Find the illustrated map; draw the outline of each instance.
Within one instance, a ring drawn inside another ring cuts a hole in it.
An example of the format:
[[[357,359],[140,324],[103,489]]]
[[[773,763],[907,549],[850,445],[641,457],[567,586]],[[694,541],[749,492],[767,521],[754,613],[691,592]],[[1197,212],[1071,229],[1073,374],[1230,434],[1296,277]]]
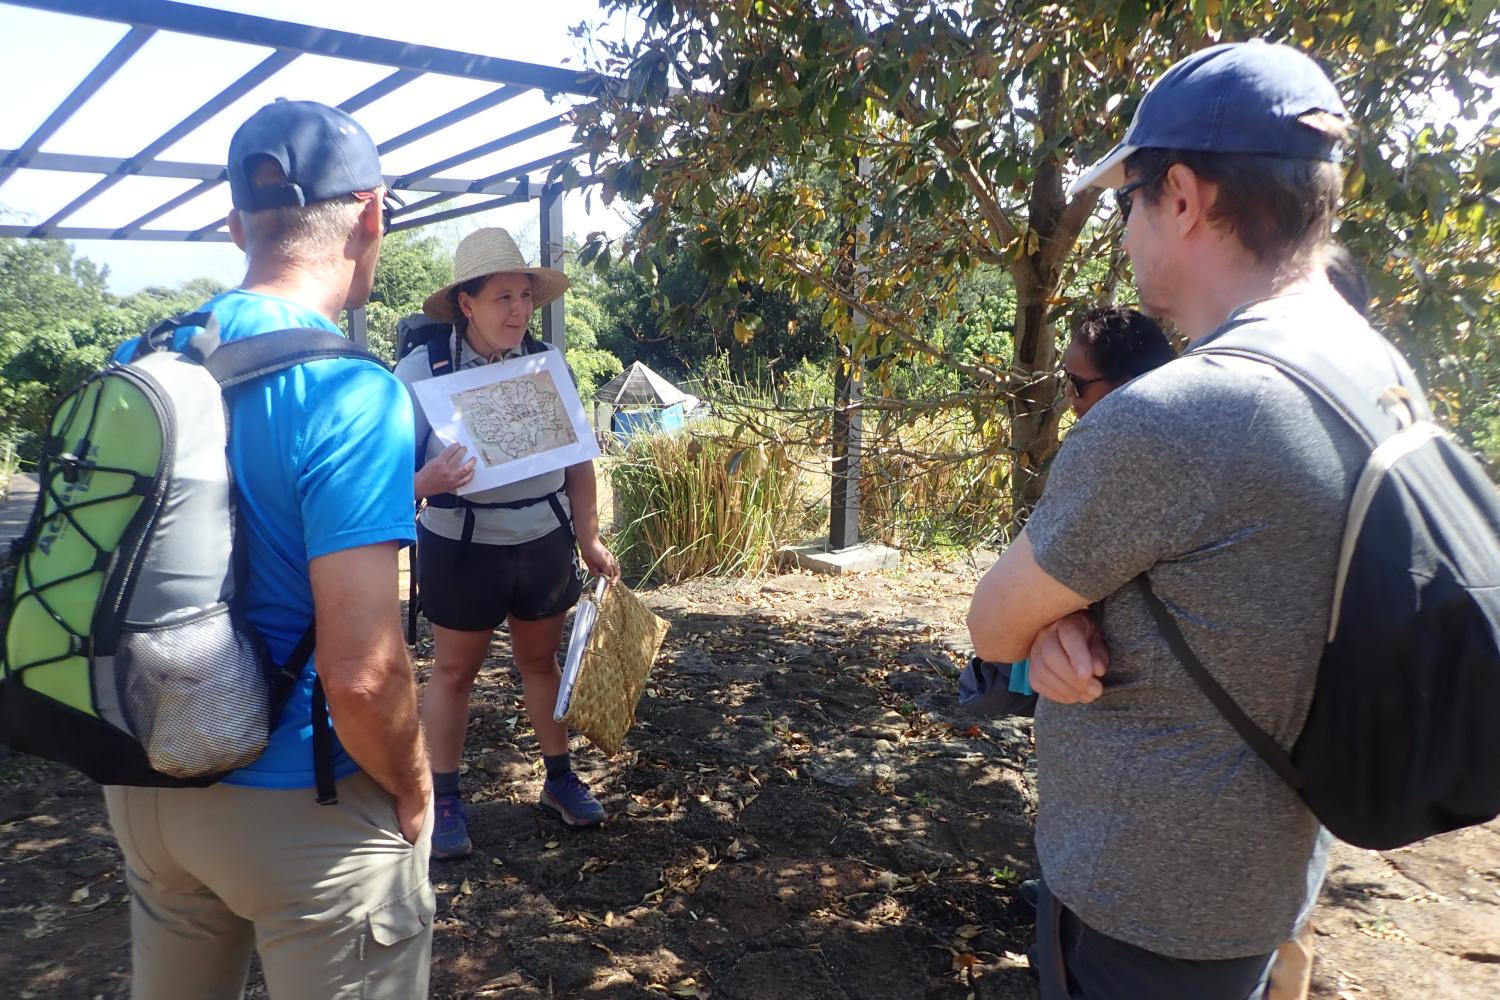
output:
[[[479,453],[480,459],[487,467],[498,466],[576,443],[577,439],[566,409],[550,373],[544,370],[451,394],[451,399]]]

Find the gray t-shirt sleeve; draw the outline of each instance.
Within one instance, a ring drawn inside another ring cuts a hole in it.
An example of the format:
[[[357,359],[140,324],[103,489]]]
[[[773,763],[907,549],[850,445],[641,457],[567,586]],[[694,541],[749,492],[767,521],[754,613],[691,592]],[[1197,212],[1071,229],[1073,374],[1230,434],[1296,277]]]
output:
[[[1112,393],[1077,423],[1067,436],[1052,467],[1044,495],[1026,528],[1039,568],[1093,603],[1109,595],[1149,568],[1188,553],[1198,529],[1229,483],[1223,473],[1233,458],[1223,452],[1224,438],[1215,428],[1213,401],[1204,400],[1184,414],[1180,401],[1169,406],[1155,396],[1145,377]]]

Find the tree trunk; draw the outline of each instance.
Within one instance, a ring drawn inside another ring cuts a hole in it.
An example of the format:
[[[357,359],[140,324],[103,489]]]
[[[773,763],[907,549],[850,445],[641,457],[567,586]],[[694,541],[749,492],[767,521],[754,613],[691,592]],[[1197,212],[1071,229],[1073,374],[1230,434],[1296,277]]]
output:
[[[1013,520],[1021,524],[1040,498],[1045,484],[1045,467],[1057,448],[1060,417],[1058,380],[1052,375],[1057,365],[1056,331],[1047,318],[1050,301],[1057,295],[1063,258],[1077,236],[1074,216],[1079,205],[1068,205],[1064,196],[1062,162],[1053,150],[1039,153],[1029,194],[1027,244],[1011,270],[1016,285],[1015,364],[1019,377],[1009,405],[1011,421]],[[1041,134],[1052,135],[1061,125],[1066,80],[1062,72],[1055,70],[1044,78],[1037,94]]]
[[[1020,524],[1040,498],[1045,482],[1045,466],[1058,447],[1058,431],[1061,413],[1058,403],[1058,382],[1051,374],[1057,366],[1056,332],[1047,321],[1048,301],[1056,292],[1056,276],[1049,279],[1033,275],[1026,284],[1017,283],[1017,314],[1015,344],[1015,366],[1021,374],[1010,400],[1010,443],[1013,454],[1012,492],[1014,499],[1013,518]]]

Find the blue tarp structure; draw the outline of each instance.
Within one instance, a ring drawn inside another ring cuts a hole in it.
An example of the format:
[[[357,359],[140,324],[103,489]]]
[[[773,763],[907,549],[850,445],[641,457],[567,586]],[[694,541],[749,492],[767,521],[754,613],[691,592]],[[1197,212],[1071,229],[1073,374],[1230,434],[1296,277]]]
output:
[[[683,391],[638,360],[595,393],[596,404],[606,404],[615,408],[608,427],[617,438],[626,439],[638,433],[679,428],[700,403],[697,398]]]
[[[670,406],[661,408],[640,408],[616,412],[611,421],[611,429],[614,435],[623,441],[628,441],[633,434],[680,428],[684,424],[685,418],[683,403],[677,403]]]

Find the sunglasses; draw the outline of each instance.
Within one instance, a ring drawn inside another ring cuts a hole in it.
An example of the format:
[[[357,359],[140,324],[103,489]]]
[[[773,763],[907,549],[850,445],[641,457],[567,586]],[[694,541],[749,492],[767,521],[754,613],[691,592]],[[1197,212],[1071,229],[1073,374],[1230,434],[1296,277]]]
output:
[[[1113,196],[1123,224],[1128,222],[1132,207],[1132,196],[1135,191],[1156,183],[1164,175],[1159,174],[1136,180],[1117,188],[1113,189]]]
[[[1075,396],[1081,397],[1089,385],[1107,380],[1104,376],[1087,379],[1064,370],[1062,374],[1071,386]]]

